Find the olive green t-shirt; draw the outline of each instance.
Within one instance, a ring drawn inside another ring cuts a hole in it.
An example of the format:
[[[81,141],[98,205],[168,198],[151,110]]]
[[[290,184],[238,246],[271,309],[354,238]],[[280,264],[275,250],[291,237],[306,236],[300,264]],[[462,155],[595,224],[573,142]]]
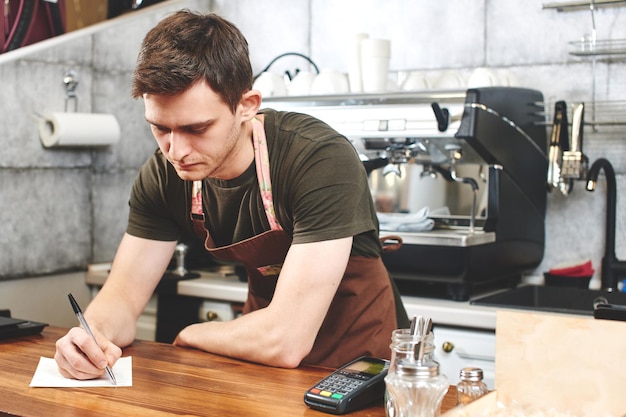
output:
[[[354,236],[352,255],[374,257],[380,256],[381,246],[378,237],[378,223],[364,168],[352,144],[326,124],[307,115],[266,109],[259,112],[264,114],[264,127],[267,140],[274,205],[278,222],[293,239],[294,244],[328,240]],[[190,216],[191,182],[181,180],[163,154],[158,149],[143,166],[133,186],[129,202],[130,212],[127,233],[138,237],[156,240],[174,241],[192,233]],[[208,178],[203,181],[203,203],[207,227],[217,247],[230,244],[259,234],[270,229],[260,195],[254,161],[243,174],[232,180]]]

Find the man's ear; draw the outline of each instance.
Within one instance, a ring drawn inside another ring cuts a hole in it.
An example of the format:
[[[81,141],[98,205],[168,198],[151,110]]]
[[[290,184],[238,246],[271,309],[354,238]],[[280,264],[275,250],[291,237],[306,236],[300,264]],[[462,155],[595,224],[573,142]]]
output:
[[[239,103],[241,111],[242,118],[245,120],[249,120],[255,117],[260,107],[262,98],[260,92],[256,90],[249,90],[248,92],[244,93]]]

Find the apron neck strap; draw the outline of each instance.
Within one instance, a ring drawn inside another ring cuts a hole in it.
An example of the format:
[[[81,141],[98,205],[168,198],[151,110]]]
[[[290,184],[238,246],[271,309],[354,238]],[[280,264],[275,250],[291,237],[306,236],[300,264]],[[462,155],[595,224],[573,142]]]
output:
[[[255,155],[255,163],[259,188],[265,211],[271,230],[283,230],[277,220],[273,202],[272,188],[270,174],[270,164],[266,138],[263,123],[256,118],[251,119],[252,127],[252,138]]]
[[[252,129],[252,140],[254,151],[256,171],[259,188],[266,216],[271,230],[283,230],[277,220],[273,203],[272,187],[271,184],[269,158],[266,136],[262,122],[255,118],[251,119]],[[212,244],[212,240],[205,226],[205,217],[203,209],[202,184],[202,180],[192,182],[191,205],[191,211],[190,215],[195,233],[208,243]]]

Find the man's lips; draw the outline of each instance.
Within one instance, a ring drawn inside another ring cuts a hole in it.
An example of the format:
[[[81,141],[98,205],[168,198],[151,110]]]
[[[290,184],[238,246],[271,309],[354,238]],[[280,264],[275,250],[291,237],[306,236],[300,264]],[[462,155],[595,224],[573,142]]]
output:
[[[199,164],[193,163],[186,163],[182,164],[180,163],[176,163],[175,162],[174,167],[179,170],[188,171],[193,169]]]

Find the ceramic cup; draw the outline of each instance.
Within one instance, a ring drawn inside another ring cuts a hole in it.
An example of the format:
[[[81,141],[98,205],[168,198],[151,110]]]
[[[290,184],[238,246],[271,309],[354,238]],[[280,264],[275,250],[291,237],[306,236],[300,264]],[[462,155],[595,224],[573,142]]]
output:
[[[348,79],[345,74],[336,70],[328,69],[323,69],[315,78],[311,86],[311,95],[329,95],[344,94],[350,91]]]
[[[501,69],[496,71],[499,81],[500,85],[510,87],[518,86],[518,81],[516,78],[509,70],[505,69]]]
[[[484,87],[495,86],[499,84],[499,80],[497,74],[492,70],[488,68],[476,68],[472,73],[468,81],[468,88]]]
[[[316,77],[316,73],[305,71],[300,71],[291,81],[287,89],[288,95],[291,96],[305,96],[310,94],[312,85]]]
[[[252,88],[261,92],[262,97],[284,96],[288,93],[284,82],[283,77],[275,73],[269,72],[262,72],[259,76],[255,81]]]
[[[417,71],[411,71],[401,85],[403,91],[413,91],[426,90],[431,88],[430,83],[426,75],[421,72]]]
[[[464,88],[465,83],[461,74],[457,71],[452,70],[448,70],[443,72],[438,79],[435,84],[435,88],[440,89],[455,89]]]
[[[386,39],[379,39],[369,38],[361,40],[361,74],[363,91],[368,93],[375,92],[383,92],[387,90],[390,55],[390,41]]]

